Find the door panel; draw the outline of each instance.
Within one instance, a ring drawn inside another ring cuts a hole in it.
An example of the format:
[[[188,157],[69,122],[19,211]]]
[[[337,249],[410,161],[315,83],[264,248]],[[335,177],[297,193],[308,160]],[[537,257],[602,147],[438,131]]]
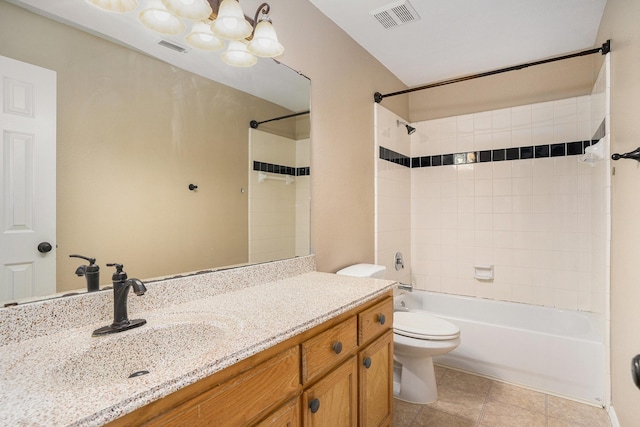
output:
[[[2,170],[0,174],[1,201],[0,218],[0,302],[34,296],[55,293],[55,253],[56,189],[56,75],[53,71],[0,56],[0,130],[1,134],[0,163]],[[38,251],[38,245],[43,242],[51,242],[52,250],[44,253]]]

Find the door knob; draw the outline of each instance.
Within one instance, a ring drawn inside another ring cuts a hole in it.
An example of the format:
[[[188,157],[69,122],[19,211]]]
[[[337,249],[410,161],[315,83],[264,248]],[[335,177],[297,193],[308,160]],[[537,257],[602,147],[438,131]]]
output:
[[[632,358],[632,377],[635,384],[639,389],[640,387],[640,354],[639,354]]]
[[[42,242],[38,244],[37,248],[40,253],[47,253],[51,251],[52,249],[52,245],[48,242]]]

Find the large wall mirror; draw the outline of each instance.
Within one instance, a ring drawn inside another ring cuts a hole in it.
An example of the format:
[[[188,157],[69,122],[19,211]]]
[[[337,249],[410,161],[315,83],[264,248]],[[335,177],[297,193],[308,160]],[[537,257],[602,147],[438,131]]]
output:
[[[100,287],[110,285],[112,269],[106,263],[123,263],[129,276],[150,279],[309,254],[309,113],[265,123],[251,130],[250,120],[264,121],[309,110],[310,81],[305,76],[271,59],[260,59],[257,65],[248,69],[231,67],[207,56],[201,65],[195,55],[217,55],[205,52],[178,53],[157,45],[161,37],[146,30],[142,39],[126,40],[104,33],[104,21],[92,28],[92,14],[104,13],[82,0],[0,0],[0,55],[57,72],[56,185],[56,233],[54,249],[45,256],[55,256],[56,293],[86,289],[84,278],[75,275],[77,267],[88,262],[68,256],[74,253],[94,258],[100,267]],[[260,3],[243,0],[242,5],[250,11]],[[28,295],[0,298],[5,303]],[[72,15],[61,17],[63,10],[74,10]],[[302,173],[285,173],[283,166]],[[105,27],[116,27],[121,17]]]

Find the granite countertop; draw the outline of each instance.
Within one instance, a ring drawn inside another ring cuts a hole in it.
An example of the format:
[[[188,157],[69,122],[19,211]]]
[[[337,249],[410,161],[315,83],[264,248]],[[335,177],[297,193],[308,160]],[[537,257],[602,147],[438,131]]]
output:
[[[103,337],[91,337],[92,330],[106,324],[92,324],[0,346],[0,425],[59,426],[96,426],[104,424],[311,328],[378,296],[391,289],[395,282],[386,280],[354,278],[325,273],[312,272],[196,300],[146,311],[129,310],[129,318],[146,318],[147,324],[139,328]],[[144,370],[150,373],[132,378],[122,374]],[[143,298],[155,298],[151,288]],[[129,299],[138,298],[131,293]]]

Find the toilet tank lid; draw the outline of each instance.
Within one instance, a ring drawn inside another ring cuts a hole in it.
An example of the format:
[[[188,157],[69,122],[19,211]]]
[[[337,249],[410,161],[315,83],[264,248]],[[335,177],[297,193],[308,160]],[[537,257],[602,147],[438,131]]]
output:
[[[372,277],[376,275],[380,275],[386,271],[386,266],[362,263],[349,266],[338,271],[336,274],[341,275],[351,276],[358,277]]]

